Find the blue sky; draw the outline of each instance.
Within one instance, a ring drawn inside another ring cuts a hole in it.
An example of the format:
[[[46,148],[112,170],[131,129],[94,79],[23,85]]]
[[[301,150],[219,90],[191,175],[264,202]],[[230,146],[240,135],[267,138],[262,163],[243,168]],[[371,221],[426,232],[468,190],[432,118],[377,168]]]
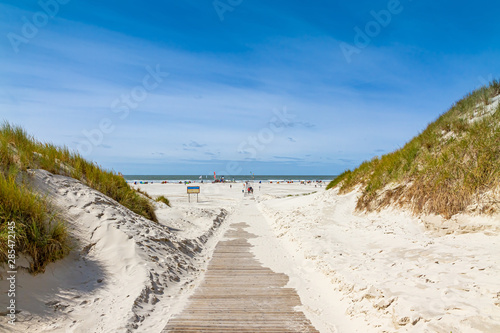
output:
[[[391,151],[401,146],[468,92],[500,76],[500,26],[498,19],[500,4],[490,1],[425,1],[421,0],[359,1],[252,1],[246,0],[140,1],[17,0],[0,2],[0,118],[22,126],[40,140],[68,146],[105,167],[128,174],[249,174],[336,174],[365,160]]]

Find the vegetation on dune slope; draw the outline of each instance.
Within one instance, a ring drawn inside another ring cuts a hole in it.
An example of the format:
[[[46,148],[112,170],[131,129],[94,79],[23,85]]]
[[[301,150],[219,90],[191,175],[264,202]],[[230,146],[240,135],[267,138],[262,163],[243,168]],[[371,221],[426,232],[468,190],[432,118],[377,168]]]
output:
[[[360,184],[363,192],[357,203],[357,209],[372,211],[395,203],[401,206],[408,206],[417,214],[439,214],[447,218],[455,214],[463,212],[474,203],[479,203],[478,213],[491,213],[499,210],[498,195],[493,194],[500,189],[500,106],[493,107],[492,102],[500,93],[500,83],[494,80],[489,86],[478,89],[461,100],[402,148],[389,154],[364,162],[355,170],[347,170],[330,183],[326,189],[339,187],[339,193],[347,193]]]
[[[5,123],[0,128],[0,262],[6,262],[8,258],[8,223],[14,221],[16,225],[16,253],[28,255],[32,259],[31,268],[32,273],[41,272],[48,263],[62,257],[68,250],[67,234],[64,225],[51,206],[47,199],[35,193],[28,185],[26,169],[44,169],[53,173],[72,177],[114,199],[122,205],[151,220],[157,221],[153,206],[149,201],[130,188],[122,177],[114,172],[106,171],[94,163],[88,162],[78,154],[69,151],[66,147],[60,148],[50,144],[39,142],[29,135],[21,128]]]
[[[156,198],[157,203],[158,202],[162,202],[168,206],[171,207],[171,203],[170,203],[169,199],[162,195]]]
[[[10,259],[15,259],[15,254],[23,253],[32,259],[30,263],[30,272],[36,273],[44,270],[47,263],[62,258],[68,251],[67,233],[64,224],[54,211],[46,199],[35,194],[25,185],[17,184],[14,176],[5,176],[0,173],[0,262],[6,262]],[[12,266],[10,270],[16,270]]]

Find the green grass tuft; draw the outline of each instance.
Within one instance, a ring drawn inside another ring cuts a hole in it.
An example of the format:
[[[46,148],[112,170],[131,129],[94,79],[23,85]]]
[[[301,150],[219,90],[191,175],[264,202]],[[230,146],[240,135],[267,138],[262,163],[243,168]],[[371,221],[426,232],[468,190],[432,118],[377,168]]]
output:
[[[63,257],[69,250],[66,230],[62,220],[54,211],[47,200],[32,192],[26,185],[17,183],[13,177],[6,177],[0,173],[0,262],[6,262],[9,248],[8,245],[9,232],[8,227],[10,222],[15,222],[15,249],[17,254],[22,253],[27,255],[32,259],[30,263],[30,272],[35,273],[42,272],[47,264]]]
[[[171,207],[171,203],[170,203],[169,199],[162,195],[156,198],[157,203],[158,202],[162,202],[166,204],[167,206]]]

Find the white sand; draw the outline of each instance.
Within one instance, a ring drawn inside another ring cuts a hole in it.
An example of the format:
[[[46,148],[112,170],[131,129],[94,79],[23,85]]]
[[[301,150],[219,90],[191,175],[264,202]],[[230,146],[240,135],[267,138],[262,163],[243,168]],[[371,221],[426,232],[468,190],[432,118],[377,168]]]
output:
[[[160,216],[173,216],[194,215],[193,219],[174,219],[171,225],[158,225],[131,212],[111,199],[71,178],[56,176],[41,170],[35,172],[34,181],[43,193],[47,193],[68,217],[69,223],[68,228],[75,241],[74,248],[69,257],[48,266],[45,273],[34,276],[26,273],[26,269],[19,268],[16,299],[21,312],[17,316],[18,321],[14,327],[6,323],[6,317],[0,317],[0,331],[15,332],[123,332],[137,328],[141,331],[160,332],[169,318],[170,309],[176,306],[176,299],[185,292],[183,288],[197,278],[200,268],[206,261],[206,242],[224,219],[219,205],[188,212],[181,208],[169,208],[160,203]],[[0,306],[4,310],[8,299],[6,295],[7,281],[2,280],[0,286],[1,293]],[[5,268],[1,268],[0,274],[5,275]],[[169,222],[169,218],[162,218],[162,222]],[[175,232],[178,228],[184,232]]]
[[[356,192],[345,195],[337,195],[335,190],[304,197],[278,198],[263,196],[260,205],[282,246],[294,255],[295,266],[283,269],[298,277],[296,283],[304,303],[324,322],[334,324],[341,332],[366,331],[361,321],[369,327],[368,331],[423,332],[500,332],[500,239],[498,233],[500,225],[500,217],[476,218],[461,216],[458,220],[445,223],[444,229],[437,227],[442,221],[425,217],[426,224],[434,231],[427,231],[422,221],[402,212],[388,210],[378,213],[358,215],[354,212]],[[300,276],[306,281],[310,275],[317,276],[307,285],[301,285]],[[347,316],[349,320],[334,321],[339,313]],[[489,227],[485,229],[478,227],[479,223]],[[325,277],[330,283],[325,285]]]
[[[424,222],[405,213],[389,210],[375,214],[360,215],[353,212],[356,193],[341,196],[313,185],[278,184],[255,184],[255,196],[243,196],[241,184],[203,184],[198,203],[194,195],[188,204],[185,185],[171,184],[140,185],[141,189],[154,197],[164,195],[170,199],[173,207],[157,203],[160,226],[130,212],[112,200],[72,179],[37,170],[36,182],[42,191],[50,194],[56,204],[67,213],[70,223],[68,228],[78,242],[68,258],[48,266],[46,273],[34,276],[21,272],[18,277],[18,302],[22,311],[15,329],[7,325],[5,317],[0,317],[0,330],[24,332],[123,332],[136,329],[140,332],[160,332],[170,317],[182,310],[187,298],[199,283],[213,248],[231,221],[246,221],[251,225],[250,232],[260,236],[252,241],[257,258],[273,270],[290,275],[289,286],[296,288],[303,303],[301,309],[321,332],[500,332],[500,273],[499,218],[475,219],[465,216],[447,223],[444,230],[437,218],[427,217]],[[4,293],[6,281],[0,281],[0,290]],[[0,305],[3,309],[6,297],[1,296]]]

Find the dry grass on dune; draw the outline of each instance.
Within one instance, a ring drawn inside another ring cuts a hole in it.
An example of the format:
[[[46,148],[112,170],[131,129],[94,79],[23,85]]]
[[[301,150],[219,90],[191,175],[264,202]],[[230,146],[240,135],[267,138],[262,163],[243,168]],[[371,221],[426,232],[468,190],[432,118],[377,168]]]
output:
[[[27,178],[27,169],[43,169],[53,173],[72,177],[80,180],[85,184],[110,197],[136,213],[157,222],[157,218],[152,203],[134,191],[121,176],[111,171],[104,170],[94,163],[87,161],[78,154],[70,151],[65,147],[57,147],[51,144],[39,142],[29,135],[21,128],[5,123],[0,127],[0,262],[6,262],[8,257],[8,223],[12,221],[16,222],[16,250],[18,254],[27,254],[32,261],[30,270],[34,273],[42,271],[47,263],[61,258],[68,250],[67,234],[62,221],[47,199],[35,193],[30,187]]]
[[[448,218],[455,214],[465,212],[472,204],[478,203],[478,213],[492,213],[500,210],[500,203],[496,194],[500,186],[500,104],[496,108],[492,108],[492,100],[500,95],[500,83],[494,80],[490,85],[475,91],[458,102],[447,112],[442,115],[422,132],[399,150],[363,163],[355,170],[347,170],[329,184],[328,189],[340,186],[340,193],[346,193],[361,185],[363,192],[357,203],[357,210],[376,210],[394,203],[403,206],[408,206],[417,214],[435,213]]]
[[[169,199],[162,195],[156,198],[157,203],[158,202],[162,202],[168,206],[171,207],[171,203],[170,203]]]
[[[0,173],[0,262],[5,262],[9,259],[13,259],[15,254],[26,254],[30,259],[30,272],[36,273],[44,270],[46,264],[61,258],[69,251],[66,229],[61,219],[46,199],[34,193],[24,184],[18,184],[13,176],[6,177]],[[11,234],[15,234],[15,238],[10,237],[10,241],[15,241],[15,247],[11,247],[8,241]]]

